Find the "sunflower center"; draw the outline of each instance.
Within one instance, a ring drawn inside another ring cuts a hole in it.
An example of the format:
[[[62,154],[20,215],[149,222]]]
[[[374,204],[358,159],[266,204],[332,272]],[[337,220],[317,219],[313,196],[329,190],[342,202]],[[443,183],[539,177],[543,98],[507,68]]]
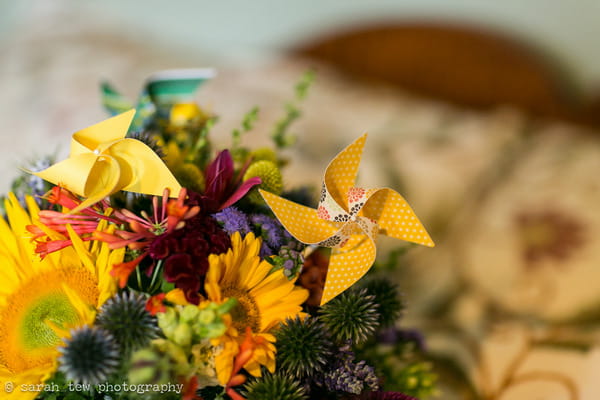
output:
[[[236,306],[230,311],[233,326],[242,334],[249,325],[253,332],[259,332],[261,320],[260,311],[254,298],[246,291],[233,286],[228,286],[221,289],[223,297],[232,297],[236,298],[237,302]]]
[[[93,322],[85,320],[62,287],[66,286],[74,291],[82,302],[91,307],[96,307],[99,294],[96,277],[86,269],[78,267],[66,267],[46,271],[31,277],[23,282],[2,300],[4,304],[0,308],[0,365],[14,373],[18,373],[37,367],[52,365],[57,355],[57,346],[60,342],[60,334],[54,329],[61,328],[66,330],[75,326]]]
[[[78,318],[78,314],[66,295],[60,292],[50,294],[44,297],[40,298],[25,311],[19,331],[21,335],[22,343],[27,350],[32,350],[44,347],[50,347],[58,344],[59,338],[52,327],[52,324],[62,328],[77,322]]]

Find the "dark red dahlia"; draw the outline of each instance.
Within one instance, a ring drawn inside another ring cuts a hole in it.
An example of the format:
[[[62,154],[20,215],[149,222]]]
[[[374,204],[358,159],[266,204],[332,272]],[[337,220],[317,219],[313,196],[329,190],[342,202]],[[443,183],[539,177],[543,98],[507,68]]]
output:
[[[230,237],[209,214],[201,213],[186,221],[185,227],[157,237],[149,246],[149,253],[152,258],[164,260],[164,273],[165,279],[184,291],[187,300],[192,303],[198,304],[200,300],[199,294],[204,277],[208,269],[208,254],[219,254],[227,251],[231,246]]]

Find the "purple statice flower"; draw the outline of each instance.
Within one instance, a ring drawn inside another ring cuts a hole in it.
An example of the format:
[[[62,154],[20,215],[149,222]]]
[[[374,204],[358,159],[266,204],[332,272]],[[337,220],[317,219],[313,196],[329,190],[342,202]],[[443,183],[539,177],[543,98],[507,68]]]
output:
[[[213,216],[222,227],[222,229],[230,235],[235,232],[239,232],[243,236],[251,231],[247,215],[235,207],[231,206],[213,215]]]
[[[254,214],[250,216],[250,220],[255,228],[254,230],[257,236],[262,238],[263,242],[261,247],[260,256],[264,258],[278,253],[279,249],[285,244],[283,234],[284,230],[281,224],[277,220],[262,214]]]
[[[379,383],[373,367],[367,365],[365,361],[355,362],[355,355],[348,343],[340,348],[331,369],[326,372],[321,377],[317,377],[314,382],[331,392],[343,392],[358,395],[366,391],[378,391]]]

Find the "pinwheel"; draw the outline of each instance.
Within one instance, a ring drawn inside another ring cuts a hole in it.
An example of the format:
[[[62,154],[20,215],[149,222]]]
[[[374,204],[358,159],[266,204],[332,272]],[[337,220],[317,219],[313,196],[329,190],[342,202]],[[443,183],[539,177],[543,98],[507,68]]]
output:
[[[163,116],[167,115],[170,109],[174,104],[192,102],[195,92],[199,85],[216,76],[216,71],[211,68],[200,68],[198,69],[177,69],[160,71],[153,74],[148,78],[135,106],[137,113],[129,129],[131,131],[136,131],[146,128],[148,124],[156,113]],[[116,115],[134,107],[134,103],[129,100],[121,94],[111,85],[107,82],[103,82],[101,86],[102,101],[105,108],[112,116]]]
[[[72,212],[83,209],[120,190],[160,196],[167,187],[172,197],[177,197],[181,188],[178,182],[158,155],[144,143],[138,140],[125,137],[136,110],[130,110],[77,132],[72,137],[69,158],[53,165],[46,169],[34,174],[54,184],[59,185],[76,194],[87,198]]]
[[[364,189],[354,186],[364,145],[367,135],[365,134],[350,145],[336,156],[326,169],[318,209],[309,208],[295,203],[265,191],[260,192],[266,202],[289,233],[302,242],[306,244],[333,248],[331,255],[321,304],[324,304],[351,286],[363,276],[373,264],[376,256],[376,239],[379,233],[399,239],[427,246],[433,247],[434,243],[409,205],[401,195],[389,188]]]

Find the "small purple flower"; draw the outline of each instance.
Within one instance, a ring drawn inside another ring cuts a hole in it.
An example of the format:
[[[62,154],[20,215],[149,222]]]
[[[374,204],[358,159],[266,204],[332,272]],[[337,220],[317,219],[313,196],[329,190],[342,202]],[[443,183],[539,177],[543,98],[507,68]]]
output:
[[[251,231],[249,223],[248,218],[245,213],[244,213],[235,207],[232,206],[225,209],[218,213],[213,216],[219,223],[226,232],[230,235],[235,232],[239,232],[243,236]]]
[[[331,392],[344,392],[358,395],[368,391],[374,391],[378,390],[379,384],[377,376],[375,374],[374,368],[366,364],[364,360],[356,363],[354,353],[351,349],[350,345],[343,345],[339,350],[331,369],[322,376],[315,379],[316,384],[324,387]]]
[[[262,257],[267,257],[278,253],[279,248],[284,245],[284,239],[283,235],[284,229],[278,221],[272,218],[262,214],[255,214],[250,217],[251,222],[255,227],[255,233],[263,239],[260,255]]]

